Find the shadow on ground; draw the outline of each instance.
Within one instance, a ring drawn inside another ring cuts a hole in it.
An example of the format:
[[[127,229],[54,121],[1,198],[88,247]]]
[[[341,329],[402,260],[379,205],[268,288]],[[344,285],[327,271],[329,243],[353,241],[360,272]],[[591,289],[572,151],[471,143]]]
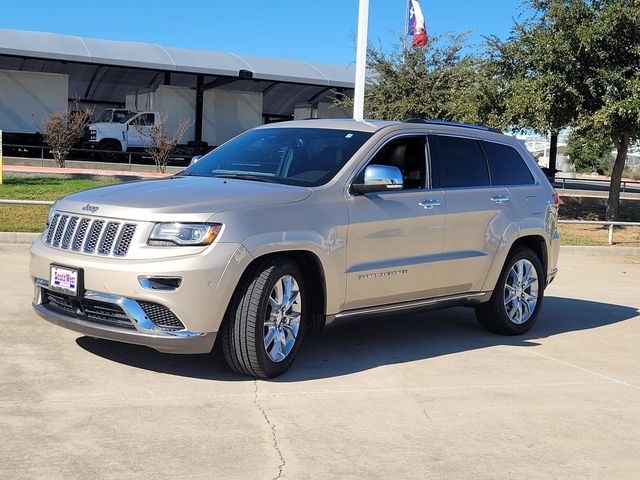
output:
[[[307,339],[293,367],[274,382],[292,382],[340,376],[367,370],[380,366],[421,360],[449,354],[500,345],[528,347],[537,345],[536,340],[569,332],[602,327],[636,317],[639,313],[636,308],[588,301],[547,296],[537,323],[529,333],[516,337],[507,337],[488,333],[480,328],[471,309],[456,308],[397,317],[351,320],[331,325],[321,335]],[[134,367],[167,374],[196,378],[229,381],[242,381],[247,379],[235,375],[228,369],[219,348],[214,348],[213,354],[184,356],[159,353],[149,348],[81,337],[76,342],[87,351],[107,359]]]

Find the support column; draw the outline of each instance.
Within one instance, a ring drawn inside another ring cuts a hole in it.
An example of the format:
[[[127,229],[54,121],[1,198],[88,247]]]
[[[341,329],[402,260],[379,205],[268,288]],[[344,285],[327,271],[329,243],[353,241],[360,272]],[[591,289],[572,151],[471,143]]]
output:
[[[203,120],[203,111],[204,89],[204,75],[197,75],[196,84],[196,99],[195,114],[194,137],[195,142],[202,142]]]

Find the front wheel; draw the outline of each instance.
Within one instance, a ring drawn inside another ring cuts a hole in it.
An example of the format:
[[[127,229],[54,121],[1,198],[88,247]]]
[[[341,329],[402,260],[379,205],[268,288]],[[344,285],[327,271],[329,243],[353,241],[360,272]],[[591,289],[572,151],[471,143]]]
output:
[[[540,259],[534,251],[526,247],[519,247],[512,252],[506,262],[492,296],[488,302],[476,308],[476,315],[479,322],[485,329],[497,333],[508,335],[519,335],[528,331],[534,325],[543,302],[545,281],[544,272]]]
[[[305,330],[305,298],[304,279],[301,271],[297,265],[285,257],[272,257],[252,268],[248,273],[233,298],[222,326],[222,341],[225,358],[230,367],[237,373],[260,378],[272,378],[285,372],[293,362],[301,343]]]

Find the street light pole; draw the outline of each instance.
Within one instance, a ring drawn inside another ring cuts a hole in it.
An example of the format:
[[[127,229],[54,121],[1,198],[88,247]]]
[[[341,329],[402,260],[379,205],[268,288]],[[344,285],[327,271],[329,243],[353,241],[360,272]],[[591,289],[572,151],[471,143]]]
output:
[[[369,0],[359,0],[358,34],[357,41],[357,50],[355,80],[354,104],[353,117],[355,121],[362,121],[364,118],[364,100],[366,72],[367,49],[368,33],[368,22]]]

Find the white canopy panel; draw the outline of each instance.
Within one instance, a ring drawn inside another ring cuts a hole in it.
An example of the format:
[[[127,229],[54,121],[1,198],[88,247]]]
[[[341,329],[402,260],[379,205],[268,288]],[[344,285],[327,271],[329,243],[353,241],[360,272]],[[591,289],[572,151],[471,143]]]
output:
[[[240,55],[224,52],[182,49],[143,43],[91,39],[59,34],[6,29],[0,29],[0,54],[49,60],[73,61],[94,64],[221,76],[237,77],[240,70],[247,70],[253,73],[253,79],[288,82],[331,87],[354,88],[354,70],[352,66],[323,64],[288,59]]]

